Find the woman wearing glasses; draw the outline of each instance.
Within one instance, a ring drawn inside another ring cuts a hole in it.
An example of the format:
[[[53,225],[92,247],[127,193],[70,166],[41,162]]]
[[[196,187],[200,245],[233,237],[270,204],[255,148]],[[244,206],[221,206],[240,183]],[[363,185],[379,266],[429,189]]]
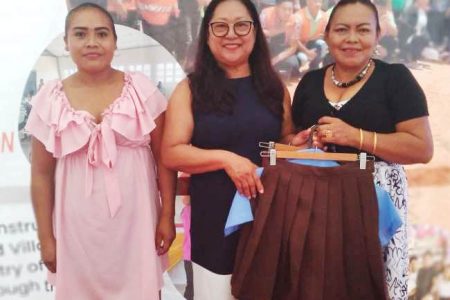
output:
[[[163,162],[170,168],[193,174],[190,185],[191,205],[191,252],[194,274],[194,299],[233,299],[230,290],[230,281],[239,233],[224,237],[224,225],[236,190],[248,197],[254,197],[265,190],[254,171],[261,162],[258,146],[258,141],[280,141],[288,142],[293,138],[290,110],[290,96],[271,65],[268,49],[255,7],[250,0],[213,0],[207,8],[200,30],[198,49],[193,72],[177,86],[171,98],[167,112],[166,127],[163,139]],[[295,138],[301,142],[306,139],[308,132],[304,131]]]

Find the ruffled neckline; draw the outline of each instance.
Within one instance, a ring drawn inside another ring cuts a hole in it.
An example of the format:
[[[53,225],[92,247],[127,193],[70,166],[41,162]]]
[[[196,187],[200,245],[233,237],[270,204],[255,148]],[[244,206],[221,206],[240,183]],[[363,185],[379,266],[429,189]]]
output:
[[[167,101],[152,82],[144,74],[136,73],[124,73],[124,84],[120,96],[107,106],[102,113],[103,118],[97,123],[94,116],[87,111],[73,109],[64,92],[62,83],[59,79],[45,85],[31,101],[32,109],[25,128],[45,145],[48,152],[52,153],[55,158],[63,157],[80,149],[88,143],[96,143],[103,139],[104,134],[111,139],[116,133],[121,135],[128,141],[136,145],[148,144],[149,134],[156,126],[154,119],[166,109]]]
[[[119,106],[121,102],[125,101],[129,88],[132,82],[132,77],[130,73],[124,72],[124,76],[123,85],[120,95],[115,99],[104,109],[100,115],[101,117],[101,121],[97,123],[96,118],[93,114],[86,110],[75,109],[70,102],[65,92],[62,80],[57,80],[56,87],[55,91],[57,95],[61,99],[64,106],[71,112],[75,115],[82,116],[86,118],[95,125],[100,125],[104,121],[104,117],[111,114],[114,111],[115,107]]]

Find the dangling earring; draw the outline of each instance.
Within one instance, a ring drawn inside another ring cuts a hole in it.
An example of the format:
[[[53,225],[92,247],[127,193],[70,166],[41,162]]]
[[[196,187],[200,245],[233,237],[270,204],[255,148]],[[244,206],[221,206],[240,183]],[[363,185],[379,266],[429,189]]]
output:
[[[373,55],[373,56],[378,57],[380,54],[379,48],[379,44],[377,44],[374,50]]]

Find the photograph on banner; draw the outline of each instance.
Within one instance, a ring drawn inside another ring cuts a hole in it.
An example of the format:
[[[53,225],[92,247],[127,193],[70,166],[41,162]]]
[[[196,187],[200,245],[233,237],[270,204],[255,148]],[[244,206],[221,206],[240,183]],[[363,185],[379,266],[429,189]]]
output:
[[[425,288],[423,299],[438,299],[439,288],[434,282],[449,283],[450,276],[448,244],[450,221],[446,214],[450,209],[448,198],[450,191],[450,136],[446,129],[450,107],[446,104],[450,98],[450,85],[445,83],[450,74],[450,0],[375,0],[380,18],[381,34],[375,57],[393,63],[403,63],[410,69],[422,87],[427,97],[435,147],[434,159],[427,165],[406,165],[410,196],[408,225],[410,229],[410,262],[409,295],[414,298],[419,292],[417,286],[424,276],[418,276],[419,269],[424,269],[432,260],[433,270],[425,277],[435,279],[429,288]],[[176,84],[182,80],[189,71],[195,55],[195,44],[204,9],[211,0],[58,0],[66,3],[69,9],[85,2],[93,2],[107,9],[113,16],[119,37],[117,50],[112,64],[114,68],[124,71],[138,71],[143,73],[155,83],[165,96],[169,97]],[[324,29],[334,5],[334,0],[255,0],[272,55],[272,63],[286,83],[291,95],[305,73],[333,62],[324,40]],[[21,205],[21,209],[14,208],[15,215],[2,210],[6,217],[0,223],[0,256],[1,278],[13,288],[1,290],[0,299],[8,299],[9,292],[20,298],[28,295],[29,299],[48,299],[36,297],[34,293],[38,290],[48,292],[52,289],[41,279],[35,280],[36,274],[45,272],[44,266],[38,263],[38,253],[34,229],[13,237],[3,228],[19,221],[30,225],[34,221],[30,206]],[[74,73],[76,69],[64,47],[63,37],[61,34],[46,48],[30,72],[26,82],[20,82],[21,98],[18,122],[15,124],[25,158],[30,160],[30,136],[23,130],[31,107],[29,102],[42,85],[52,80],[61,80]],[[176,215],[177,237],[169,253],[170,279],[164,283],[174,289],[174,296],[162,299],[178,299],[177,288],[182,294],[187,284],[182,255],[183,239],[183,217],[187,211],[189,201],[187,196],[177,200]],[[17,255],[12,259],[8,255],[29,247],[33,250],[30,256],[24,257]],[[22,197],[23,201],[29,201],[28,197]],[[26,271],[32,275],[23,277]]]
[[[184,71],[170,53],[156,41],[144,34],[134,29],[120,25],[115,25],[118,35],[117,48],[112,63],[113,68],[123,71],[132,72],[140,72],[144,74],[155,83],[161,92],[167,97],[169,97],[176,84],[185,77]],[[43,84],[53,80],[62,80],[76,72],[76,66],[70,57],[69,52],[65,50],[63,37],[63,33],[51,42],[51,44],[44,50],[30,73],[24,89],[20,107],[20,111],[18,128],[20,143],[25,156],[30,160],[30,145],[31,137],[25,130],[25,126],[31,107],[30,101]]]
[[[20,192],[17,192],[12,195],[18,199],[14,203],[4,204],[0,212],[0,299],[10,300],[21,299],[46,300],[53,298],[53,287],[47,282],[46,277],[47,270],[40,259],[40,244],[37,238],[37,227],[32,210],[28,202],[20,201],[29,198],[25,196],[19,200]]]
[[[305,72],[321,67],[333,62],[333,58],[329,54],[324,40],[325,28],[336,0],[253,0],[259,11],[262,25],[271,51],[273,64],[284,80],[297,82]],[[450,62],[450,5],[447,0],[376,0],[374,2],[378,10],[380,22],[380,41],[374,56],[388,62],[397,62],[404,63],[411,68],[419,69],[431,67],[425,61],[442,62]],[[82,0],[67,0],[68,9],[85,2],[93,2],[107,9],[113,16],[116,23],[131,27],[141,31],[158,41],[173,55],[182,66],[184,70],[188,70],[195,54],[195,45],[203,12],[210,0],[101,0],[94,1]]]
[[[14,255],[14,259],[9,258],[7,263],[0,259],[0,276],[8,280],[8,285],[1,286],[0,297],[30,297],[34,299],[49,299],[53,291],[53,287],[45,280],[46,269],[38,257],[40,246],[37,238],[36,226],[29,203],[16,204],[16,214],[8,214],[8,218],[1,218],[5,223],[0,223],[0,234],[2,238],[0,245],[0,257],[7,258]],[[111,65],[115,69],[129,73],[140,72],[153,82],[163,95],[167,97],[171,94],[177,83],[185,77],[184,71],[171,54],[154,39],[128,26],[115,25],[118,38],[117,45]],[[60,82],[76,72],[77,68],[65,47],[64,34],[60,34],[46,47],[29,73],[28,78],[23,88],[17,127],[21,147],[25,158],[31,162],[31,136],[25,128],[31,109],[31,99],[40,90],[42,86],[52,81]],[[182,260],[182,251],[181,246],[183,234],[178,232],[177,238],[168,254],[168,264],[170,273],[164,273],[164,286],[162,293],[165,299],[176,300],[183,298],[174,284],[174,280],[170,276],[174,277],[180,271],[173,270]],[[24,224],[33,229],[17,235],[15,227],[22,228]],[[24,283],[25,278],[30,281]],[[24,237],[30,239],[25,241]]]
[[[181,1],[175,0],[102,0],[93,1],[79,0],[67,0],[68,9],[71,9],[83,3],[88,2],[94,3],[101,6],[109,11],[113,17],[115,23],[131,27],[143,32],[157,41],[167,49],[183,67],[186,70],[193,58],[195,41],[197,36],[204,8],[211,0],[185,0]]]
[[[450,283],[450,269],[449,252],[450,232],[437,226],[429,225],[414,225],[410,227],[410,239],[412,248],[409,259],[409,267],[408,296],[412,299],[447,299],[449,295]]]

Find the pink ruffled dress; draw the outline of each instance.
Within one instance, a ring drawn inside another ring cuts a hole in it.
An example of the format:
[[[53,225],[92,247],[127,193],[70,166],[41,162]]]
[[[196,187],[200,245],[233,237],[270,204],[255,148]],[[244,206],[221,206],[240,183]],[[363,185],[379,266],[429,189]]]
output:
[[[162,284],[163,261],[156,253],[154,240],[160,203],[156,180],[155,162],[149,146],[151,132],[156,126],[154,120],[166,109],[167,101],[154,84],[141,73],[126,73],[124,87],[120,96],[102,114],[102,123],[96,124],[90,113],[73,109],[64,93],[61,81],[53,81],[44,86],[32,100],[32,109],[25,129],[38,139],[57,160],[55,179],[54,231],[57,242],[57,274],[49,273],[49,280],[56,288],[56,299],[67,300],[141,300],[156,300]]]

